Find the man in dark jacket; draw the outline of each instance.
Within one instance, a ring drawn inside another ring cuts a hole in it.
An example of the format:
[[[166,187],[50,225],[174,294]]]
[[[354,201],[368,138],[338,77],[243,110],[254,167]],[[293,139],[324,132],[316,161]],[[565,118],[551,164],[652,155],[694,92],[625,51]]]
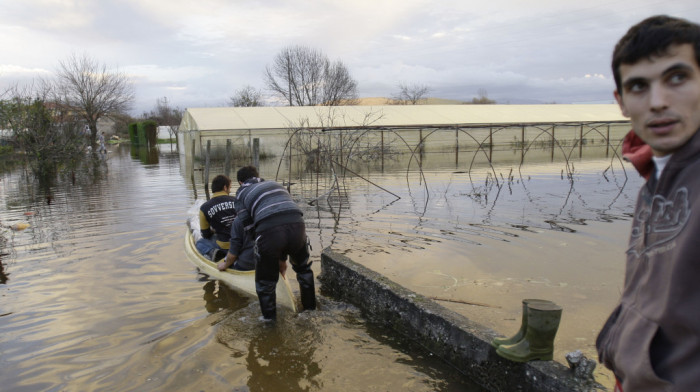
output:
[[[255,259],[254,250],[255,234],[253,230],[245,230],[243,223],[239,220],[234,220],[231,229],[231,238],[228,253],[235,256],[234,260],[232,264],[228,264],[226,260],[221,261],[221,265],[242,271],[247,271],[255,269]]]
[[[213,194],[212,198],[204,203],[200,206],[199,216],[200,228],[203,239],[197,241],[196,246],[199,252],[209,257],[214,261],[216,261],[224,257],[229,247],[229,243],[232,223],[235,217],[235,198],[229,195],[231,187],[231,181],[226,175],[217,175],[212,181],[211,187]]]
[[[240,185],[236,195],[236,224],[241,224],[248,230],[255,230],[255,255],[256,259],[255,270],[256,289],[264,319],[275,320],[276,316],[276,287],[280,270],[288,255],[299,282],[302,305],[305,310],[315,309],[316,304],[314,278],[309,259],[308,243],[302,211],[296,204],[283,186],[276,182],[261,179],[256,168],[252,166],[246,166],[237,171],[237,179]],[[221,271],[233,264],[237,257],[235,248],[226,255],[226,260],[219,263],[218,267]]]
[[[653,169],[648,181],[640,190],[634,215],[628,251],[624,287],[620,302],[604,326],[596,342],[601,362],[613,371],[618,381],[617,389],[627,391],[696,391],[700,384],[700,216],[696,216],[700,211],[700,78],[700,25],[681,19],[655,15],[632,27],[616,46],[613,55],[613,71],[617,89],[614,94],[625,116],[630,118],[635,134],[652,149]]]

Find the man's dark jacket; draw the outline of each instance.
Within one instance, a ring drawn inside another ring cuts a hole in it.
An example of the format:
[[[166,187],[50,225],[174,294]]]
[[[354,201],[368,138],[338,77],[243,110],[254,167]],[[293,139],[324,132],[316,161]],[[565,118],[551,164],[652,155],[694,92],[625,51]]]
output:
[[[657,181],[655,172],[639,192],[627,255],[625,280],[620,303],[609,318],[598,337],[597,346],[601,363],[613,370],[625,391],[690,391],[700,389],[700,214],[700,130],[686,144],[674,152]]]

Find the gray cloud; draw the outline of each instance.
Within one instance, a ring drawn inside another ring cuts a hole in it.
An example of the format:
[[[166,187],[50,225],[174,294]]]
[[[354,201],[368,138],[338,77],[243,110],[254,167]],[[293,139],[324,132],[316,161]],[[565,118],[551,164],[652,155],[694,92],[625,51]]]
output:
[[[668,13],[700,22],[700,6],[693,0],[666,2],[655,0],[623,1],[591,0],[585,3],[544,0],[536,2],[500,0],[478,5],[458,0],[348,1],[244,1],[204,0],[197,3],[185,0],[151,1],[50,2],[26,0],[4,4],[0,17],[0,43],[5,54],[0,62],[0,87],[34,75],[44,77],[72,52],[84,52],[133,76],[137,94],[135,113],[150,109],[158,97],[167,96],[174,105],[186,107],[223,105],[236,89],[248,84],[261,89],[263,70],[283,46],[299,44],[312,46],[325,52],[330,58],[343,60],[357,80],[361,96],[391,96],[399,82],[427,84],[435,97],[469,100],[482,88],[500,102],[589,102],[610,101],[613,87],[608,63],[614,42],[634,23],[655,13]]]

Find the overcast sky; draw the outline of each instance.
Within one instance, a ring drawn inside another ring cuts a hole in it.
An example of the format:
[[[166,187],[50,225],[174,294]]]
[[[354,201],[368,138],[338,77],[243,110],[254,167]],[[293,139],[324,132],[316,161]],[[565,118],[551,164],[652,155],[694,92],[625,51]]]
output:
[[[631,25],[650,15],[662,13],[700,22],[700,1],[696,0],[501,0],[479,1],[455,0],[259,0],[0,0],[0,90],[18,81],[23,83],[36,77],[52,77],[60,62],[73,54],[86,54],[131,76],[136,94],[133,115],[153,108],[158,97],[167,97],[172,104],[181,108],[224,106],[237,89],[249,85],[264,91],[263,71],[282,47],[302,44],[322,51],[332,60],[342,60],[357,81],[360,97],[392,96],[400,83],[425,85],[431,88],[430,97],[471,100],[481,88],[500,103],[593,103],[612,102],[613,81],[609,63],[613,46]]]

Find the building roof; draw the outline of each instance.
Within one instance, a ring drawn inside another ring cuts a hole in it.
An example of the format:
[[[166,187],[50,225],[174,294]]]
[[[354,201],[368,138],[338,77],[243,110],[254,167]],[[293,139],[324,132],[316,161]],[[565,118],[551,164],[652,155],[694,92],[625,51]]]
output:
[[[550,104],[546,105],[414,105],[303,107],[242,107],[190,108],[185,111],[179,132],[198,131],[247,130],[260,129],[286,129],[299,127],[333,129],[388,127],[395,128],[435,127],[463,127],[528,124],[626,122],[616,104]]]

